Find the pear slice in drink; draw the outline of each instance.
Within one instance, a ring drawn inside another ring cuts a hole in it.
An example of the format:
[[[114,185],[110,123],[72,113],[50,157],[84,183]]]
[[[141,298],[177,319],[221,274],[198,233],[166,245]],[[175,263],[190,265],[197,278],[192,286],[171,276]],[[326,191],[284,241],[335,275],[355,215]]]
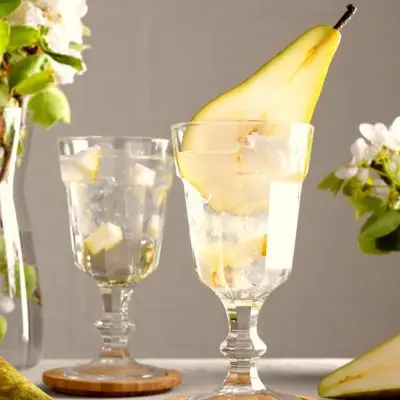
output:
[[[81,182],[92,183],[96,181],[99,170],[101,157],[103,150],[95,146],[81,152],[75,156],[61,160],[61,173],[63,181],[68,183],[75,182]]]
[[[124,237],[123,232],[121,227],[110,222],[106,222],[108,223],[103,223],[90,235],[86,238],[84,242],[85,246],[93,257],[102,251],[106,251],[110,250],[121,242],[122,242]]]

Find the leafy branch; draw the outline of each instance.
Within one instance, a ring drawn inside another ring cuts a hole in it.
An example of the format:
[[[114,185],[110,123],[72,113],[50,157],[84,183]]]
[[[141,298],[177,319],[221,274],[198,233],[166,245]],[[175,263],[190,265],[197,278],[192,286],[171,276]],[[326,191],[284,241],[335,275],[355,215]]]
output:
[[[321,190],[330,191],[334,196],[343,195],[355,209],[357,220],[365,219],[359,231],[358,244],[362,253],[379,255],[394,252],[400,252],[400,118],[397,118],[389,129],[382,124],[371,125],[365,124],[360,125],[360,131],[367,140],[359,139],[352,146],[353,159],[350,164],[328,175],[317,187]]]

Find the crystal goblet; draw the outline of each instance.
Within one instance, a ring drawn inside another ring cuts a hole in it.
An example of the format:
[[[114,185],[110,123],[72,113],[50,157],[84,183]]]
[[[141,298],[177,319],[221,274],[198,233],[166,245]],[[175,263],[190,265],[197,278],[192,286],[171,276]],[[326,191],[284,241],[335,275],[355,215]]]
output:
[[[135,286],[149,275],[157,268],[159,261],[165,215],[165,207],[167,196],[173,181],[173,160],[170,141],[161,139],[130,137],[73,137],[60,139],[59,145],[61,172],[68,200],[70,228],[75,265],[94,279],[100,289],[104,307],[104,317],[95,324],[101,335],[103,343],[99,357],[87,364],[74,367],[66,371],[67,376],[88,380],[137,380],[148,379],[165,375],[165,370],[136,362],[131,356],[128,347],[128,336],[134,326],[128,317],[128,304]]]
[[[229,361],[229,371],[224,384],[212,393],[190,397],[190,400],[223,399],[296,399],[292,396],[279,394],[264,386],[258,376],[257,361],[266,351],[266,346],[259,337],[257,331],[258,316],[267,297],[279,286],[287,280],[292,269],[302,186],[308,170],[314,127],[304,123],[270,124],[264,121],[217,121],[176,124],[172,128],[173,144],[178,175],[182,179],[185,193],[190,236],[197,275],[203,283],[213,290],[223,303],[229,322],[229,333],[226,340],[220,347],[221,352]]]

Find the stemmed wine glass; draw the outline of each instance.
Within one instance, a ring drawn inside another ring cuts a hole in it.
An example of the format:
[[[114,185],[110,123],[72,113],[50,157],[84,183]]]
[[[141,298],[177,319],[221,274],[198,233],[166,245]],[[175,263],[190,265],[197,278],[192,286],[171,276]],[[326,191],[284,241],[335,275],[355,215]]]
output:
[[[258,376],[257,361],[266,351],[266,346],[259,337],[257,331],[257,322],[260,311],[267,297],[279,286],[287,280],[292,269],[302,185],[308,171],[314,127],[303,123],[270,124],[264,121],[219,121],[213,122],[197,122],[177,124],[172,127],[173,143],[177,170],[184,186],[191,242],[197,274],[201,281],[215,292],[225,307],[230,329],[227,338],[220,347],[221,352],[229,361],[229,371],[224,384],[212,393],[190,397],[190,400],[223,399],[296,399],[294,396],[279,394],[264,386]]]
[[[128,336],[134,325],[128,320],[128,304],[135,286],[153,272],[158,267],[164,224],[166,199],[173,180],[173,160],[170,141],[161,139],[130,137],[102,137],[75,137],[61,139],[59,145],[61,172],[68,200],[70,227],[75,265],[94,279],[100,289],[104,307],[104,317],[95,324],[101,335],[103,343],[99,357],[87,364],[74,367],[65,372],[66,376],[89,380],[139,380],[165,376],[166,370],[137,363],[131,356],[128,349]]]

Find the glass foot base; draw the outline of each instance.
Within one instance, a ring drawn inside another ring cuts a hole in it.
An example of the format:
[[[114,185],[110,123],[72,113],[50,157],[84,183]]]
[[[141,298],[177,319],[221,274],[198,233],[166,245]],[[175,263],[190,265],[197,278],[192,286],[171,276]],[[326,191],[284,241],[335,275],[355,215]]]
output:
[[[152,366],[138,363],[134,359],[128,358],[121,359],[115,358],[103,358],[94,360],[87,364],[78,366],[65,370],[65,376],[82,380],[108,381],[113,380],[132,380],[136,381],[145,380],[149,380],[153,378],[162,377],[166,375],[166,370]]]
[[[249,388],[234,388],[224,387],[224,388],[209,394],[199,395],[195,395],[186,399],[189,400],[252,400],[301,400],[301,398],[292,395],[280,394],[276,392],[265,389],[263,390],[256,390]]]

